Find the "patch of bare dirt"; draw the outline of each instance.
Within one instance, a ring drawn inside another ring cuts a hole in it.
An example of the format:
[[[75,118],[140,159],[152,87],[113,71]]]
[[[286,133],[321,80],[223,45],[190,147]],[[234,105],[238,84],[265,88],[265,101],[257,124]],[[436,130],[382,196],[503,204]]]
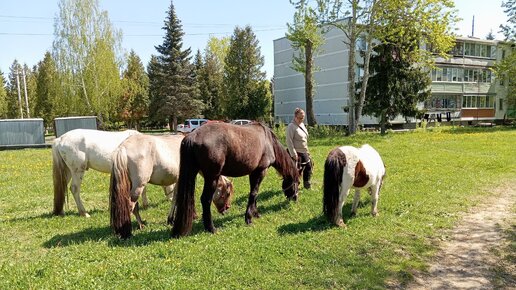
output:
[[[516,197],[516,181],[509,181],[494,189],[493,195],[480,205],[472,209],[449,234],[449,239],[442,243],[438,252],[430,266],[428,272],[415,274],[415,282],[409,285],[407,289],[516,289],[516,265],[503,258],[505,252],[510,251],[510,236],[507,232],[514,231],[516,223],[514,212]]]

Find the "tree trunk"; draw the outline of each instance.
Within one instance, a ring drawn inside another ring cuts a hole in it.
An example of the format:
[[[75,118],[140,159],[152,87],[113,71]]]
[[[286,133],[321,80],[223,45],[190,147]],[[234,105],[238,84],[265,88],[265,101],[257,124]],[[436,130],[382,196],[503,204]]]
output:
[[[81,80],[83,92],[84,93],[85,101],[89,111],[92,113],[93,112],[89,99],[88,94],[86,90],[86,85],[83,77],[81,75]]]
[[[177,124],[177,117],[175,116],[170,115],[169,118],[169,128],[170,132],[174,132],[176,130]]]
[[[386,126],[387,122],[386,113],[385,111],[382,111],[380,118],[380,126],[381,132],[380,130],[381,135],[385,135],[386,131]]]
[[[351,135],[356,133],[355,114],[355,70],[356,62],[355,58],[356,34],[356,10],[353,6],[352,12],[352,16],[350,20],[349,27],[349,49],[348,72],[348,79],[349,83],[348,88],[348,98],[349,102],[348,119],[348,134]]]
[[[373,31],[369,30],[366,37],[366,50],[364,58],[364,77],[363,75],[361,90],[356,110],[356,114],[355,119],[357,125],[362,115],[363,106],[365,101],[367,87],[368,83],[369,75],[370,58],[372,53],[373,43]],[[376,6],[376,0],[371,2],[371,14],[369,17],[369,23],[368,28],[373,30],[375,16]]]
[[[311,41],[308,41],[305,48],[305,64],[306,68],[305,75],[305,91],[306,107],[307,121],[309,126],[313,126],[318,125],[314,114],[313,105],[313,78],[312,80],[313,74],[313,45]]]

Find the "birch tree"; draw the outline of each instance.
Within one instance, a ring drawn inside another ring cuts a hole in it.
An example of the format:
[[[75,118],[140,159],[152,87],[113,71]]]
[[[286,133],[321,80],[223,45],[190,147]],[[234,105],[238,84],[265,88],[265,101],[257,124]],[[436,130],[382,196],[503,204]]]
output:
[[[324,38],[317,17],[317,12],[315,8],[309,6],[308,0],[294,1],[289,2],[296,7],[296,11],[294,15],[293,24],[287,23],[288,30],[287,37],[291,42],[292,46],[297,53],[293,57],[293,69],[303,74],[305,78],[305,97],[307,121],[309,126],[315,126],[317,123],[315,116],[313,107],[314,89],[314,85],[313,72],[317,69],[314,64],[314,59],[320,48],[324,43]]]
[[[121,50],[121,31],[114,28],[109,19],[107,12],[100,10],[98,0],[62,0],[58,3],[59,11],[55,20],[54,31],[53,54],[60,77],[61,87],[60,98],[64,99],[67,110],[59,113],[66,115],[81,114],[90,114],[97,115],[100,119],[109,118],[114,112],[116,101],[121,93],[121,83],[119,72],[122,65]]]

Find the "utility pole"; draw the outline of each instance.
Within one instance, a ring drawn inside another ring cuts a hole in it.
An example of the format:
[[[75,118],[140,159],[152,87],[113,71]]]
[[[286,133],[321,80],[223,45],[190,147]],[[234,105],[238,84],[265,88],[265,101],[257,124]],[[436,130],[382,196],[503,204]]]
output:
[[[28,101],[27,87],[26,83],[26,79],[25,68],[23,68],[22,71],[23,80],[24,84],[25,100],[27,114],[27,118],[30,118],[30,113]]]
[[[18,95],[18,99],[20,111],[20,118],[23,119],[23,107],[21,99],[20,85],[19,74],[19,70],[17,70],[16,73],[17,89]]]

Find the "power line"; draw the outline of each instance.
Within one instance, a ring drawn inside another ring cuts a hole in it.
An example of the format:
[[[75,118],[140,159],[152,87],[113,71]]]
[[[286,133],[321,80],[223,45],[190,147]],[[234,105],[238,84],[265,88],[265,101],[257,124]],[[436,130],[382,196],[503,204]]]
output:
[[[18,33],[4,32],[0,32],[0,35],[21,36],[52,36],[55,34],[45,33]],[[232,31],[228,31],[226,32],[214,32],[192,33],[185,33],[185,36],[195,36],[216,35],[222,35],[231,34],[234,32]],[[125,34],[122,36],[127,37],[161,37],[164,35],[162,34]],[[260,29],[252,30],[255,32],[279,31],[287,29],[284,27],[280,28]]]
[[[8,19],[1,22],[10,22],[9,19],[21,19],[23,20],[12,21],[15,22],[24,22],[23,19],[27,19],[40,20],[54,21],[55,18],[51,17],[29,16],[0,15],[0,19],[2,18],[6,18]],[[238,24],[224,23],[182,23],[182,27],[196,27],[200,28],[218,26],[238,26]],[[112,20],[111,22],[115,23],[136,24],[140,24],[163,25],[164,21],[157,22],[155,21],[145,21],[123,20]],[[252,27],[267,28],[275,28],[284,26],[285,25],[251,25]],[[32,23],[31,21],[27,23]]]

